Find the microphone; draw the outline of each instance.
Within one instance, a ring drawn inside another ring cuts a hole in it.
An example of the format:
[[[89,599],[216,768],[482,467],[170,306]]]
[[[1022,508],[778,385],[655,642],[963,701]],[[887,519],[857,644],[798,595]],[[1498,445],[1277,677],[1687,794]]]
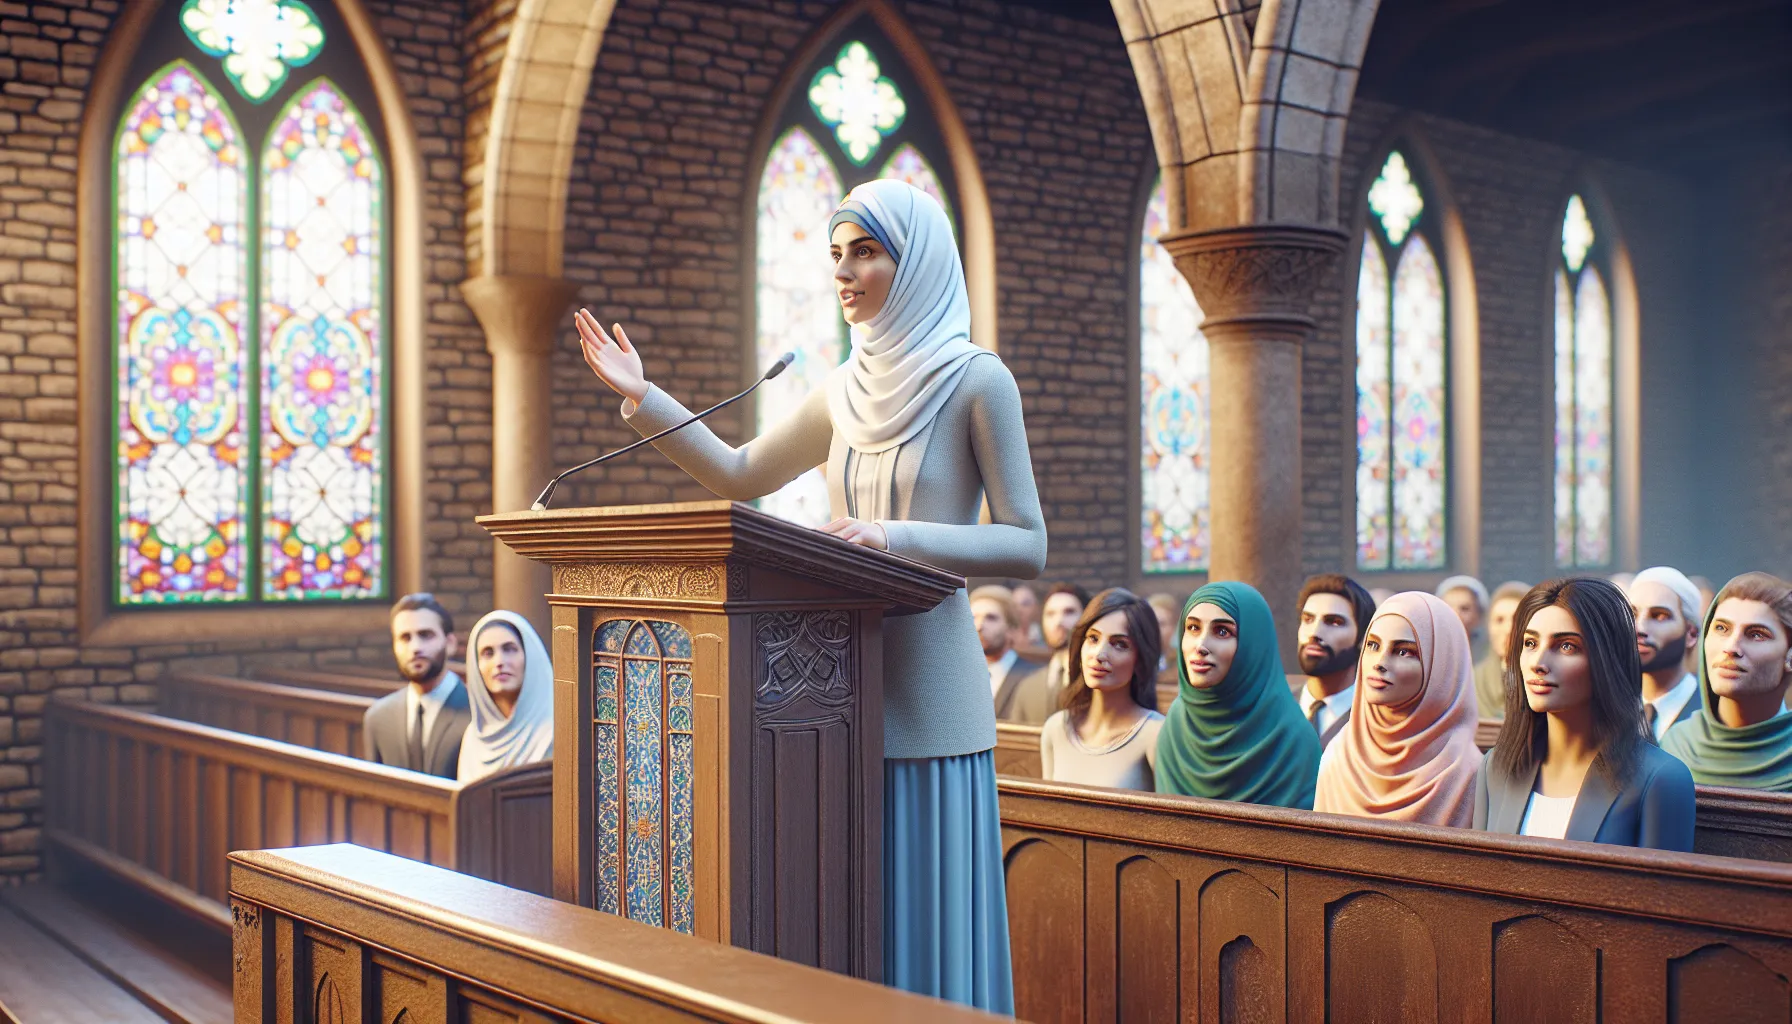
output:
[[[552,478],[531,507],[531,511],[544,512],[556,488],[563,479],[619,456],[626,454],[675,432],[751,394],[762,384],[778,376],[792,364],[796,357],[794,352],[786,352],[777,359],[758,380],[741,392],[693,415],[674,425],[626,446],[570,468]]]

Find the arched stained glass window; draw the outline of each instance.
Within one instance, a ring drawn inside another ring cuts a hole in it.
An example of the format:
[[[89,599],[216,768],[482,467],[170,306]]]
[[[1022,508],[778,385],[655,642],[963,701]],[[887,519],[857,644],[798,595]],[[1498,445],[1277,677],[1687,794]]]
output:
[[[951,218],[953,182],[940,137],[925,110],[911,105],[910,97],[920,95],[889,41],[868,17],[844,28],[838,43],[827,46],[783,108],[757,185],[755,371],[787,352],[797,353],[794,366],[756,392],[757,433],[763,433],[787,416],[848,356],[850,341],[833,282],[826,223],[851,187],[876,177],[904,180],[939,200]],[[819,467],[757,502],[763,510],[806,525],[820,526],[830,518],[826,479]]]
[[[1391,152],[1367,195],[1371,216],[1364,236],[1357,295],[1357,563],[1364,570],[1441,569],[1447,559],[1447,345],[1446,292],[1435,243],[1422,192],[1401,152]]]
[[[370,599],[386,595],[385,535],[387,511],[386,181],[374,124],[349,95],[372,96],[358,63],[338,63],[353,88],[305,68],[342,29],[333,7],[288,0],[190,0],[165,8],[130,69],[142,86],[121,113],[115,150],[115,339],[117,578],[112,600],[121,605]]]
[[[1147,203],[1140,243],[1141,501],[1141,569],[1148,573],[1205,571],[1209,551],[1208,344],[1200,330],[1203,315],[1191,289],[1158,238],[1170,229],[1166,192],[1160,176]]]
[[[1612,560],[1612,477],[1613,339],[1611,305],[1605,277],[1600,267],[1605,251],[1579,194],[1568,200],[1562,231],[1561,259],[1555,274],[1555,559],[1563,568],[1593,568],[1607,566]]]

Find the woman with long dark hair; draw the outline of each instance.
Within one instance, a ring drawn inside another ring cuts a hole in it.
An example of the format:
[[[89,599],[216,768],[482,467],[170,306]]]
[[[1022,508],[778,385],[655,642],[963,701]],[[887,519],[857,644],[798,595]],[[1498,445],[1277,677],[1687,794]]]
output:
[[[1692,777],[1686,766],[1654,745],[1644,720],[1634,618],[1624,593],[1606,580],[1584,577],[1548,581],[1531,589],[1516,607],[1505,665],[1506,715],[1498,741],[1485,757],[1477,784],[1474,826],[1487,831],[1684,851],[1692,849],[1695,807]]]
[[[1122,789],[1153,790],[1157,737],[1164,717],[1154,710],[1160,641],[1157,619],[1148,603],[1125,589],[1113,588],[1095,595],[1073,627],[1067,648],[1070,655],[1063,708],[1047,718],[1041,733],[1041,754],[1044,779]]]

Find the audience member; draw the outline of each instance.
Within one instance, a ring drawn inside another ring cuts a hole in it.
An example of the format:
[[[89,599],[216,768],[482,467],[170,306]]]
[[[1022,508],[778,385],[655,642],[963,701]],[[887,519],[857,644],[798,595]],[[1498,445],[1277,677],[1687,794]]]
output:
[[[1307,578],[1298,596],[1299,620],[1296,657],[1306,678],[1299,696],[1300,709],[1317,734],[1322,749],[1330,745],[1349,719],[1356,688],[1358,656],[1365,629],[1376,607],[1368,592],[1355,581],[1341,574],[1320,574]]]
[[[1629,601],[1636,623],[1636,643],[1641,664],[1643,710],[1653,738],[1659,742],[1673,724],[1690,717],[1697,709],[1698,677],[1687,669],[1687,651],[1698,646],[1700,624],[1698,591],[1688,578],[1673,567],[1653,567],[1636,574],[1628,588]]]
[[[1041,623],[1043,641],[1051,653],[1045,667],[1039,671],[1045,691],[1049,696],[1049,708],[1061,705],[1069,670],[1067,648],[1071,632],[1089,600],[1089,593],[1078,584],[1061,582],[1050,586],[1042,606]]]
[[[1685,851],[1692,849],[1695,810],[1693,780],[1685,765],[1650,742],[1640,699],[1641,664],[1637,654],[1634,622],[1625,595],[1607,580],[1584,577],[1553,580],[1536,586],[1518,603],[1513,626],[1520,638],[1516,663],[1508,667],[1506,720],[1496,744],[1483,760],[1476,791],[1474,827],[1495,832]]]
[[[1038,594],[1029,583],[1020,583],[1012,589],[1011,602],[1020,628],[1015,640],[1015,647],[1031,650],[1046,649],[1040,626],[1040,604]]]
[[[1529,585],[1518,581],[1509,581],[1496,588],[1489,601],[1487,653],[1475,663],[1474,681],[1478,713],[1481,718],[1499,719],[1504,717],[1505,696],[1503,679],[1509,651],[1513,615],[1518,603],[1529,589]]]
[[[1022,658],[1015,649],[1013,642],[1020,625],[1008,588],[994,585],[977,587],[969,596],[970,606],[988,668],[997,719],[1041,725],[1053,710],[1038,663]]]
[[[1158,738],[1163,716],[1155,710],[1159,639],[1157,619],[1147,603],[1125,589],[1114,588],[1097,593],[1075,624],[1068,648],[1073,653],[1063,707],[1046,720],[1039,742],[1044,779],[1144,791],[1153,791]]]
[[[460,745],[457,778],[464,784],[505,768],[552,758],[554,737],[552,661],[543,643],[527,620],[512,611],[494,610],[479,620],[469,634],[469,701],[471,716]]]
[[[1271,611],[1258,590],[1240,582],[1214,582],[1197,589],[1185,605],[1178,663],[1180,690],[1171,706],[1159,737],[1155,782],[1160,792],[1307,809],[1312,807],[1320,750],[1317,736],[1301,715],[1281,669],[1280,651]]]
[[[1326,749],[1320,765],[1314,809],[1318,811],[1462,827],[1472,824],[1476,783],[1482,757],[1475,741],[1477,717],[1468,639],[1455,610],[1431,594],[1398,593],[1375,612],[1364,637],[1352,713],[1344,733]]]
[[[1158,593],[1150,596],[1147,601],[1156,618],[1161,652],[1158,665],[1157,682],[1160,686],[1176,684],[1177,676],[1173,661],[1175,657],[1177,627],[1179,623],[1182,602],[1170,594]]]
[[[469,701],[458,674],[445,669],[447,660],[455,653],[457,642],[449,612],[429,593],[413,593],[400,598],[392,607],[390,621],[393,649],[399,671],[408,685],[375,701],[364,714],[363,731],[364,758],[369,761],[448,778],[455,778],[461,742],[470,718]]]
[[[1699,613],[1698,620],[1702,623],[1710,609],[1716,593],[1715,587],[1711,580],[1701,575],[1695,575],[1688,577],[1697,589],[1700,597]]]
[[[1490,604],[1489,594],[1482,582],[1473,576],[1455,575],[1445,579],[1436,587],[1435,594],[1454,609],[1470,639],[1472,656],[1475,661],[1480,661],[1488,647],[1482,627]]]
[[[1792,583],[1757,571],[1733,578],[1718,594],[1704,622],[1701,648],[1700,707],[1690,718],[1670,728],[1661,746],[1687,764],[1696,780],[1703,784],[1792,792],[1792,714],[1784,703],[1792,676]]]

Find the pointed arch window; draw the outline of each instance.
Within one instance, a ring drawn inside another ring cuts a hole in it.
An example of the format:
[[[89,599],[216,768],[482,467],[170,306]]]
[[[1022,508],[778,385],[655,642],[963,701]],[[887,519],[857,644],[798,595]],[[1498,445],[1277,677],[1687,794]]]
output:
[[[380,599],[387,595],[387,185],[377,122],[362,112],[372,93],[358,64],[325,67],[334,18],[295,0],[190,0],[165,10],[132,64],[138,89],[123,109],[116,133],[114,187],[114,605],[137,606]]]
[[[1391,151],[1367,194],[1369,213],[1363,239],[1357,292],[1356,369],[1357,415],[1357,566],[1364,570],[1419,570],[1443,568],[1447,558],[1447,404],[1448,319],[1446,286],[1437,255],[1441,248],[1420,186],[1401,151]]]
[[[1554,487],[1556,561],[1562,568],[1597,568],[1609,566],[1613,553],[1613,329],[1603,233],[1596,230],[1580,194],[1571,196],[1565,209],[1555,281],[1554,326],[1555,380]]]
[[[1161,174],[1148,198],[1140,241],[1139,280],[1141,443],[1141,571],[1148,573],[1206,571],[1209,551],[1209,411],[1208,344],[1199,327],[1204,317],[1189,285],[1158,238],[1170,229],[1167,199]]]
[[[943,141],[893,43],[866,17],[842,28],[797,79],[799,84],[782,108],[757,184],[754,368],[762,368],[786,351],[797,353],[792,368],[756,392],[757,433],[762,433],[790,414],[847,356],[851,343],[833,286],[826,224],[846,192],[861,182],[885,177],[907,181],[938,199],[950,217],[955,216],[955,185]],[[763,510],[816,527],[829,519],[827,487],[819,467],[758,502]]]

